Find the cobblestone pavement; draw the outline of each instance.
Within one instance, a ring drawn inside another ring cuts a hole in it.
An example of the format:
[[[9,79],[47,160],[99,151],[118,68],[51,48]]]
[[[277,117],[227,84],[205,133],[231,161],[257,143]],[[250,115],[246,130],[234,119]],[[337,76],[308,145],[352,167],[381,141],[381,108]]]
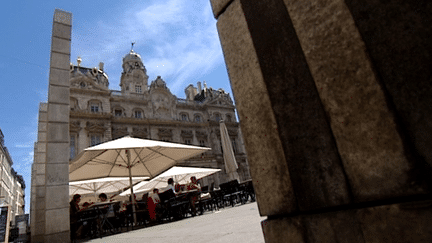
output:
[[[232,207],[227,207],[215,212],[207,212],[203,215],[192,217],[177,221],[136,230],[92,240],[88,241],[93,243],[100,242],[125,242],[129,243],[140,242],[153,243],[157,242],[166,243],[198,243],[202,242],[211,243],[223,242],[248,243],[262,243],[264,240],[260,223],[266,217],[261,217],[258,212],[257,202]]]

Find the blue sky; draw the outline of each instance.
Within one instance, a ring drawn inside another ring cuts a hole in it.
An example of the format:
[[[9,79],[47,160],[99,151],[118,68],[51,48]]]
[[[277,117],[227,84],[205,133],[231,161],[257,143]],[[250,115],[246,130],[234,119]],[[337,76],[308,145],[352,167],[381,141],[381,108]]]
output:
[[[55,7],[70,12],[73,16],[71,55],[71,60],[75,65],[78,55],[82,58],[81,66],[96,67],[100,61],[105,63],[104,70],[109,75],[110,89],[119,90],[121,72],[122,57],[130,51],[132,41],[136,42],[134,50],[141,55],[149,77],[149,83],[159,75],[165,80],[172,93],[180,98],[185,98],[184,88],[191,83],[196,86],[197,81],[205,81],[209,87],[220,88],[232,94],[220,44],[216,28],[216,21],[213,17],[209,0],[185,0],[99,1],[23,1],[17,0],[2,4],[0,11],[1,26],[0,31],[0,127],[5,136],[5,144],[11,154],[15,170],[24,177],[26,184],[26,212],[29,212],[30,201],[31,167],[33,160],[33,146],[37,136],[38,104],[47,100],[52,20]]]

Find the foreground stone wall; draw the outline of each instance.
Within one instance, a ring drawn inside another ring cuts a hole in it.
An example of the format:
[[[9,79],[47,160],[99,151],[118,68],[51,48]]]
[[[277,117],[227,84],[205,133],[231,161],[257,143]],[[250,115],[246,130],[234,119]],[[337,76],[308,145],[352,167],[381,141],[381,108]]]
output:
[[[432,5],[426,1],[381,3],[381,1],[327,0],[277,0],[261,1],[239,0],[211,0],[214,14],[218,21],[217,26],[239,115],[258,203],[261,215],[269,218],[261,224],[267,242],[427,242],[432,240],[432,226],[426,222],[431,215],[431,184],[432,94],[431,66],[432,62],[431,17]]]

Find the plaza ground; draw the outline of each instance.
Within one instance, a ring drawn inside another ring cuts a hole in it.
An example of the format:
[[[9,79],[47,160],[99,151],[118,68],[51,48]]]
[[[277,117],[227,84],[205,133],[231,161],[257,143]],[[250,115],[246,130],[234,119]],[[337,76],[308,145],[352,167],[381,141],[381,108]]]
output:
[[[198,243],[202,242],[211,243],[223,242],[248,243],[263,243],[264,239],[260,222],[266,218],[259,215],[258,211],[257,202],[232,207],[227,207],[218,211],[212,212],[207,212],[203,215],[192,217],[177,221],[144,228],[123,233],[86,241],[91,243],[108,242],[126,242],[130,243],[139,242],[154,243],[158,242],[167,243]]]

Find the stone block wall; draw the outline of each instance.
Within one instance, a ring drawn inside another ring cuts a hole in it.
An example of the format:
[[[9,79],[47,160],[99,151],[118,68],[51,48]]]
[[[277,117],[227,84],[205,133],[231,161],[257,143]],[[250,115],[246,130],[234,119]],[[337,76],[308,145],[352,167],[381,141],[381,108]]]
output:
[[[35,157],[32,172],[32,199],[31,226],[32,242],[70,242],[69,205],[69,114],[69,73],[70,51],[71,31],[72,17],[71,13],[56,9],[54,15],[51,48],[50,71],[48,93],[48,103],[41,104],[39,112],[38,137],[35,150]]]
[[[432,33],[430,13],[432,6],[430,2],[382,1],[328,0],[279,0],[259,1],[237,0],[211,0],[214,14],[237,107],[249,163],[261,215],[269,218],[261,224],[267,242],[427,242],[432,240],[432,226],[426,222],[431,212],[431,159],[432,143],[428,142],[432,137],[432,94],[431,70],[432,58]]]

